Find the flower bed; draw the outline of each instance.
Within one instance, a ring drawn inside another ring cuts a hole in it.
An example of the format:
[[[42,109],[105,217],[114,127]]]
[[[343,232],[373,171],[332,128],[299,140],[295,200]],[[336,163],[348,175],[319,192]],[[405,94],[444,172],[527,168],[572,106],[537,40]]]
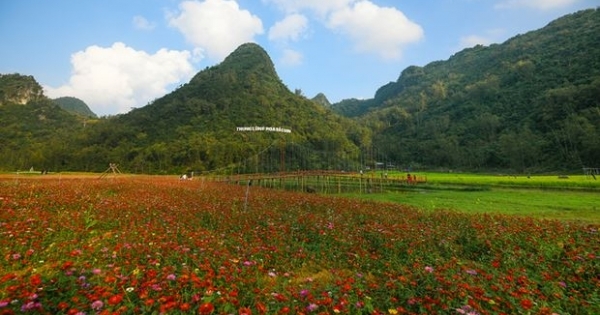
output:
[[[600,237],[597,226],[494,215],[468,215],[447,211],[425,212],[399,205],[368,202],[251,187],[247,200],[245,187],[196,180],[184,181],[166,177],[125,177],[99,180],[87,178],[4,180],[0,181],[0,247],[3,253],[0,262],[0,313],[85,314],[193,313],[200,314],[517,314],[600,314]]]

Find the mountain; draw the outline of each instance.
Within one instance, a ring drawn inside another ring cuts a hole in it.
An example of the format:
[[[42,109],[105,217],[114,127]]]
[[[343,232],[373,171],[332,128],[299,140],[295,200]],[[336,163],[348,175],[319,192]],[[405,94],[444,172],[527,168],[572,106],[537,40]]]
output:
[[[244,168],[244,171],[267,171],[334,167],[338,169],[346,166],[350,156],[358,156],[358,148],[367,137],[368,131],[353,121],[335,114],[331,110],[292,92],[281,82],[270,58],[263,48],[253,43],[248,43],[240,46],[219,64],[199,72],[191,80],[174,91],[143,107],[101,122],[89,131],[85,146],[95,148],[95,152],[106,158],[101,165],[117,161],[122,164],[124,169],[143,172],[163,172],[190,169],[204,171],[230,167]],[[291,133],[238,131],[238,127],[272,127],[291,130]],[[268,162],[257,163],[259,153],[263,160],[267,155]]]
[[[323,93],[319,93],[311,100],[313,101],[324,106],[329,107],[331,106],[331,104],[327,98]]]
[[[87,104],[83,101],[74,97],[70,97],[60,97],[52,100],[62,108],[67,111],[85,117],[93,118],[97,118],[97,115],[91,111]]]
[[[0,74],[0,105],[7,104],[19,104],[23,105],[28,103],[30,101],[35,101],[43,98],[43,89],[32,76],[25,76],[18,74]]]
[[[565,16],[550,23],[544,28],[514,37],[501,44],[495,44],[488,47],[478,46],[460,51],[445,61],[435,61],[423,67],[412,66],[403,70],[397,81],[385,85],[377,90],[372,100],[346,100],[332,106],[335,112],[359,119],[374,131],[374,142],[382,157],[404,165],[431,167],[474,169],[511,169],[517,172],[567,170],[575,170],[584,167],[600,167],[600,44],[600,10],[590,9]]]
[[[33,166],[35,170],[50,169],[54,171],[66,168],[70,163],[70,149],[73,145],[72,141],[77,133],[81,131],[83,124],[76,116],[66,112],[45,96],[41,87],[33,77],[18,74],[0,75],[0,169],[9,171],[28,170]]]
[[[110,163],[117,163],[122,171],[137,173],[173,173],[193,170],[225,174],[315,169],[356,170],[362,167],[393,164],[399,167],[529,173],[577,171],[584,167],[600,167],[600,27],[600,13],[596,8],[565,16],[550,23],[542,29],[516,36],[501,44],[478,46],[460,51],[447,60],[433,62],[423,67],[412,66],[401,71],[398,79],[379,88],[370,100],[346,100],[330,106],[290,91],[280,80],[269,56],[259,45],[249,43],[242,45],[219,64],[200,71],[186,84],[145,106],[124,114],[90,120],[67,112],[43,95],[41,88],[32,77],[17,75],[0,75],[0,169],[5,170],[28,169],[32,166],[59,170],[104,171]]]

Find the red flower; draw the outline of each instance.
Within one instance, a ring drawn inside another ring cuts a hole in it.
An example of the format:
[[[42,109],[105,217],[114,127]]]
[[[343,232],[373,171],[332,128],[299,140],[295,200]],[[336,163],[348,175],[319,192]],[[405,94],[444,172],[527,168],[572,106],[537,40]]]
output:
[[[64,302],[59,302],[57,307],[58,307],[59,310],[64,310],[68,308],[69,307],[68,303],[67,303],[63,301]]]
[[[62,270],[66,270],[70,268],[74,265],[74,263],[70,261],[65,261],[67,262],[64,262],[61,268]]]
[[[123,299],[123,295],[121,294],[111,296],[108,300],[108,304],[112,305],[116,305],[120,303],[121,303],[122,299]]]
[[[35,287],[39,286],[42,282],[42,280],[40,274],[35,274],[30,277],[30,284]]]
[[[179,308],[180,308],[180,310],[185,312],[190,310],[191,307],[189,303],[184,303],[182,304],[181,304]]]
[[[267,308],[263,303],[259,302],[257,302],[255,306],[256,306],[257,309],[260,314],[265,314],[267,312]]]
[[[527,310],[533,307],[533,302],[531,300],[527,299],[522,299],[520,303],[523,308]]]
[[[243,307],[239,309],[238,312],[239,315],[251,315],[252,313],[250,309],[246,307]]]
[[[210,314],[214,311],[214,307],[212,303],[208,302],[201,304],[200,306],[198,312],[199,310],[199,314]]]

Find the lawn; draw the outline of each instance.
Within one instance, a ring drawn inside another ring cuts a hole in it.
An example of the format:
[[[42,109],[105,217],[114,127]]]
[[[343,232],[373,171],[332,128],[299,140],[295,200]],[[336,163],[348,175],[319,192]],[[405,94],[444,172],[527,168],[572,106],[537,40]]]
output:
[[[402,204],[282,191],[259,187],[244,187],[200,180],[180,181],[176,177],[124,176],[99,179],[95,176],[36,176],[0,178],[0,246],[3,252],[0,262],[0,314],[338,314],[600,314],[600,236],[597,224],[575,221],[549,220],[493,213],[466,213],[448,210],[429,211]]]
[[[562,179],[555,175],[522,177],[490,175],[438,173],[417,173],[428,180],[426,184],[408,185],[404,190],[392,192],[368,194],[364,193],[342,194],[346,197],[404,204],[427,210],[449,209],[467,213],[490,213],[525,216],[529,217],[600,223],[600,182],[589,177],[574,175]],[[406,174],[390,174],[392,178],[400,178]]]

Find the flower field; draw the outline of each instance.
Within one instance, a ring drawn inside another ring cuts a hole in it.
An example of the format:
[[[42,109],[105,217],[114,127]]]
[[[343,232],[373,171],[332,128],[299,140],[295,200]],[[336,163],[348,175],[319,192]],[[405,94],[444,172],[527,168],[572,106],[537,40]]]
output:
[[[272,190],[253,186],[249,188],[197,180],[182,181],[169,177],[123,177],[109,179],[41,177],[0,179],[0,314],[336,314],[600,314],[600,233],[595,225],[496,215],[470,215],[447,211],[424,212],[405,206]]]

